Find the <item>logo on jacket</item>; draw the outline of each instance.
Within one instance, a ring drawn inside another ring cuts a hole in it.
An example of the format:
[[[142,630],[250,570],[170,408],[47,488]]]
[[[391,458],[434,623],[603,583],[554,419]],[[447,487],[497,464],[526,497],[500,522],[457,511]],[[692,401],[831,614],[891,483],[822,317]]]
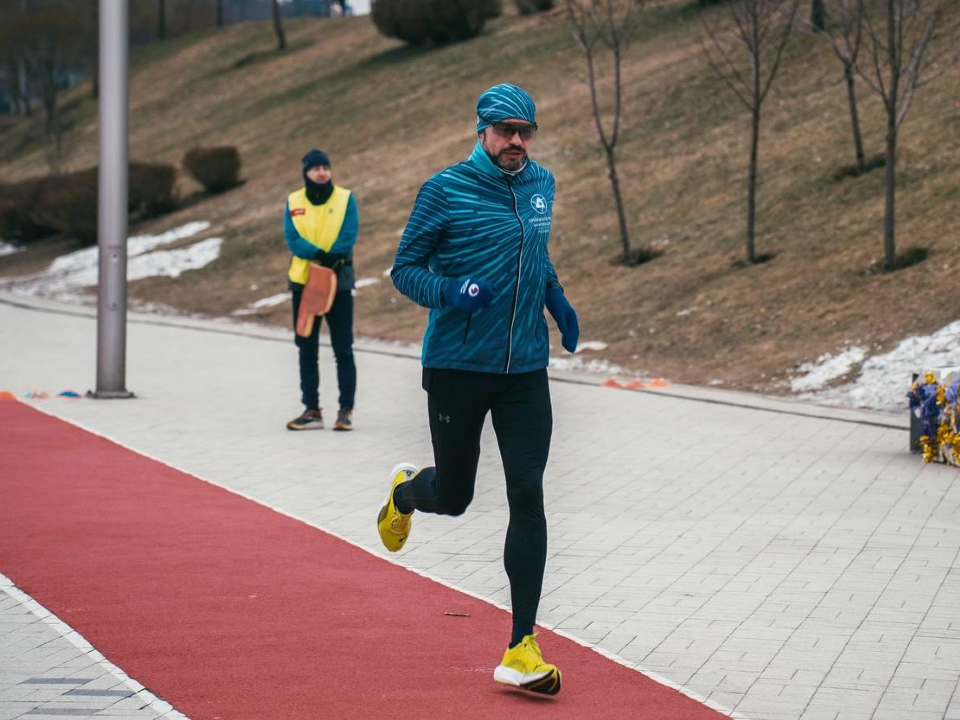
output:
[[[540,194],[536,194],[531,197],[530,202],[531,206],[537,213],[542,214],[546,213],[547,209],[547,204],[545,198]]]
[[[305,213],[305,208],[293,208],[295,209],[291,209],[290,214],[293,218],[293,216],[297,216],[304,215]]]
[[[468,294],[472,297],[477,297],[479,293],[479,286],[475,283],[471,283],[467,290]]]

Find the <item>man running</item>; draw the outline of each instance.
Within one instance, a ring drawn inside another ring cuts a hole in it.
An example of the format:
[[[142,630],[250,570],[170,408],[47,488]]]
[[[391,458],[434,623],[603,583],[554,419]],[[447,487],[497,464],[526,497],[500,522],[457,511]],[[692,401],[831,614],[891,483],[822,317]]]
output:
[[[522,88],[502,83],[485,91],[477,101],[477,143],[470,158],[433,175],[421,188],[399,246],[391,274],[396,289],[431,310],[422,348],[423,386],[426,391],[435,466],[422,469],[403,462],[391,472],[389,495],[378,517],[378,532],[388,551],[400,551],[408,537],[413,511],[460,516],[473,499],[483,425],[487,412],[491,413],[504,467],[510,515],[503,560],[510,583],[513,615],[512,637],[494,677],[497,681],[538,693],[557,694],[561,685],[561,671],[543,660],[533,632],[541,594],[547,545],[542,483],[552,432],[552,410],[546,369],[549,355],[548,329],[543,312],[545,306],[557,323],[565,350],[575,352],[579,334],[578,316],[565,297],[547,250],[555,188],[553,174],[527,157],[536,134],[535,103]]]

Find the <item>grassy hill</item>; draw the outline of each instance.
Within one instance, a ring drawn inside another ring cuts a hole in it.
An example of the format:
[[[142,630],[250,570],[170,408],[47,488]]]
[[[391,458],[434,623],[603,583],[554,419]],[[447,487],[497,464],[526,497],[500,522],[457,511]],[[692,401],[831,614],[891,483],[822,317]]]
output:
[[[955,67],[919,94],[900,136],[898,248],[928,247],[928,260],[892,274],[877,271],[882,254],[882,171],[838,182],[832,175],[854,158],[840,67],[828,46],[808,36],[794,36],[765,112],[762,132],[757,251],[775,256],[761,265],[742,268],[748,115],[708,68],[700,44],[699,8],[677,4],[648,12],[641,38],[627,51],[624,125],[619,158],[634,243],[665,251],[649,264],[628,269],[615,263],[619,248],[615,213],[590,111],[583,62],[559,16],[496,19],[473,41],[433,50],[414,50],[379,36],[367,17],[287,22],[289,51],[278,55],[269,24],[244,24],[147,47],[133,54],[131,73],[131,158],[176,163],[194,145],[235,144],[243,157],[245,185],[219,197],[200,196],[191,179],[181,179],[182,210],[130,230],[149,233],[200,218],[227,241],[219,261],[175,279],[146,279],[132,284],[131,297],[218,316],[285,289],[286,250],[281,231],[283,200],[299,183],[299,157],[312,146],[330,153],[336,182],[355,190],[361,213],[361,234],[355,254],[358,277],[379,277],[389,267],[416,192],[428,175],[466,156],[472,148],[475,99],[481,91],[495,82],[514,81],[534,94],[541,130],[531,154],[556,173],[558,188],[551,252],[568,295],[581,313],[582,339],[606,341],[606,350],[586,352],[639,372],[694,384],[722,380],[730,387],[779,392],[799,363],[855,343],[881,352],[908,335],[932,331],[960,317],[960,294],[952,292],[960,245],[956,214],[960,199],[960,68]],[[357,335],[416,342],[425,324],[425,311],[401,297],[387,280],[358,291]],[[40,121],[5,120],[0,128],[0,167],[6,180],[45,172]],[[82,86],[66,97],[70,169],[96,163],[96,107]],[[861,84],[861,109],[868,155],[882,153],[883,116],[879,101]],[[0,274],[19,274],[47,253],[70,246],[63,241],[0,260]],[[263,321],[289,323],[287,305],[262,311]]]

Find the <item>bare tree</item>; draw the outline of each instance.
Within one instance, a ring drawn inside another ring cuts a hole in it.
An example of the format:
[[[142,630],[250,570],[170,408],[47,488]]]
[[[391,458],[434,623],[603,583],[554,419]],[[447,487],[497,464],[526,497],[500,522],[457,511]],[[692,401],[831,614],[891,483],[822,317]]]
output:
[[[811,11],[809,21],[812,27],[816,30],[824,30],[826,25],[826,13],[825,0],[812,0],[811,5]]]
[[[865,41],[865,56],[856,65],[857,72],[882,99],[886,114],[884,233],[884,270],[894,270],[896,262],[895,241],[895,203],[897,146],[899,130],[911,106],[917,90],[941,75],[957,58],[960,47],[958,32],[958,0],[884,0],[875,4],[859,0],[862,7]]]
[[[286,49],[286,45],[285,34],[283,28],[281,16],[281,10],[279,6],[279,0],[272,0],[272,9],[273,23],[278,42],[278,50],[282,51]]]
[[[850,113],[855,152],[857,174],[863,174],[866,170],[865,155],[859,117],[855,83],[857,61],[861,46],[863,27],[862,0],[833,0],[831,17],[836,19],[817,27],[812,21],[808,24],[812,32],[828,39],[834,52],[842,65]]]
[[[711,67],[751,114],[751,134],[748,182],[746,241],[746,265],[756,263],[755,242],[756,194],[758,170],[759,139],[762,107],[775,78],[796,17],[799,0],[734,0],[708,18],[701,16],[709,42],[702,40],[704,50]],[[743,61],[734,56],[744,50],[749,68],[744,72]]]
[[[157,11],[157,38],[163,40],[166,36],[166,0],[158,0]]]
[[[44,131],[48,146],[48,162],[52,173],[61,172],[63,155],[62,140],[62,128],[58,103],[59,82],[66,71],[81,61],[85,37],[76,30],[83,26],[83,18],[65,8],[53,8],[29,13],[22,16],[14,30],[20,39],[18,51],[24,68],[34,87],[38,89],[44,112]]]
[[[634,264],[631,255],[631,244],[617,168],[616,149],[620,133],[622,110],[622,56],[638,28],[641,0],[565,0],[567,23],[577,44],[584,54],[590,91],[592,112],[600,143],[605,153],[608,174],[617,211],[624,264]],[[603,102],[600,97],[599,66],[603,61],[601,54],[606,49],[613,74],[612,101]],[[606,114],[610,115],[608,131],[604,118]]]

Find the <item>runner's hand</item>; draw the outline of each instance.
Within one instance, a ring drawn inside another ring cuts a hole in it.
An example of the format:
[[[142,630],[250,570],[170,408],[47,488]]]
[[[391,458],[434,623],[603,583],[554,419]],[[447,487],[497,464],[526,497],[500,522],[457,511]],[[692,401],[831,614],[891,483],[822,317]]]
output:
[[[575,353],[579,337],[579,325],[577,313],[566,298],[562,290],[557,287],[548,287],[545,294],[545,305],[556,322],[562,337],[562,345],[569,353]]]
[[[493,299],[493,286],[486,281],[475,278],[467,278],[459,279],[451,278],[446,281],[443,293],[445,305],[455,307],[470,312],[488,307]]]

